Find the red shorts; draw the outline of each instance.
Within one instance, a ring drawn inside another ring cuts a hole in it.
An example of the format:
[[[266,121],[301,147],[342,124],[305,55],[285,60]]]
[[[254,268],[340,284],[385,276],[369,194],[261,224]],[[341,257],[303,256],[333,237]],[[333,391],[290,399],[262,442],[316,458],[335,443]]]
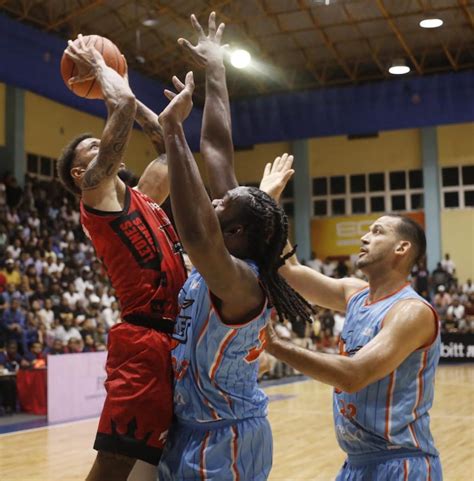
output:
[[[110,331],[108,342],[108,354],[106,366],[107,376],[105,386],[107,393],[99,423],[94,449],[120,454],[156,465],[158,464],[172,418],[173,412],[172,370],[170,353],[172,345],[170,336],[152,329],[125,323],[115,325]]]

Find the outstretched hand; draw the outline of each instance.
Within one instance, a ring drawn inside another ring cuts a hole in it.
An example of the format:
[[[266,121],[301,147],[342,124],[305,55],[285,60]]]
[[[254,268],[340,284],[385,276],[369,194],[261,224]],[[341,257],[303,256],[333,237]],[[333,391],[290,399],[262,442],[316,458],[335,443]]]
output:
[[[73,60],[76,65],[78,71],[78,75],[69,79],[69,83],[70,85],[88,80],[94,79],[96,76],[96,70],[101,65],[105,65],[105,61],[99,51],[94,46],[85,44],[82,34],[79,34],[76,41],[68,40],[68,46],[65,51],[65,54]]]
[[[193,59],[199,66],[204,67],[213,62],[223,62],[224,52],[227,45],[221,45],[221,40],[225,27],[225,23],[220,23],[216,30],[216,16],[215,12],[211,12],[208,22],[208,34],[207,37],[202,27],[193,13],[191,16],[191,22],[194,29],[198,34],[198,42],[194,47],[187,39],[181,38],[178,39],[178,44],[182,46],[189,53]]]
[[[189,115],[192,109],[193,105],[192,97],[195,85],[194,82],[193,72],[191,71],[186,74],[184,85],[175,75],[172,79],[173,84],[178,93],[175,93],[169,90],[164,91],[165,96],[171,101],[159,116],[158,121],[164,127],[170,123],[182,123]]]
[[[293,155],[289,155],[286,153],[279,157],[276,158],[273,163],[266,164],[260,184],[260,189],[265,192],[277,202],[280,200],[280,197],[288,182],[295,172],[292,168],[294,157]]]

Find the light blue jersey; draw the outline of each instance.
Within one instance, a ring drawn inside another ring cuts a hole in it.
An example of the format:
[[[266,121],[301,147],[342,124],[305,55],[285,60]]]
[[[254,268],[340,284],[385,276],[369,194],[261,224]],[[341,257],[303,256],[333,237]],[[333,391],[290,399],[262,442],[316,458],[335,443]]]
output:
[[[208,286],[200,274],[194,270],[183,287],[179,297],[181,310],[173,337],[180,343],[171,353],[175,373],[174,394],[174,407],[176,422],[171,430],[159,468],[160,481],[193,479],[206,480],[267,480],[272,462],[272,440],[270,427],[266,418],[268,398],[257,386],[258,358],[263,349],[265,327],[270,318],[270,310],[266,305],[254,320],[241,325],[227,325],[223,323],[213,304]],[[257,273],[255,266],[249,262],[250,267]]]
[[[433,404],[435,371],[440,357],[440,336],[438,327],[436,337],[430,345],[414,352],[391,374],[359,391],[351,394],[336,390],[333,399],[333,405],[336,433],[339,445],[349,455],[348,462],[373,458],[383,460],[385,456],[389,458],[397,452],[403,457],[403,453],[427,455],[427,459],[438,455],[430,430],[429,410]],[[344,328],[341,334],[340,354],[351,356],[373,339],[381,330],[385,316],[398,301],[416,299],[426,303],[408,284],[407,285],[399,291],[374,303],[368,304],[369,288],[358,292],[349,300]],[[434,312],[434,322],[439,323]]]

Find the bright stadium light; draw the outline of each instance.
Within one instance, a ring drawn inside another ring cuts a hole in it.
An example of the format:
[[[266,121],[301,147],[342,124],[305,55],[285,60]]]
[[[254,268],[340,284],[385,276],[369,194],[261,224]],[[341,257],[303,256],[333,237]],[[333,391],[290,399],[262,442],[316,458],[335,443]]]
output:
[[[235,68],[242,69],[246,67],[250,64],[251,60],[251,56],[249,52],[245,50],[241,49],[238,49],[233,52],[231,56],[231,63]]]
[[[430,29],[437,28],[441,27],[444,23],[442,19],[435,17],[431,17],[427,18],[424,18],[424,19],[420,21],[419,26],[423,28]]]
[[[410,72],[410,68],[406,63],[404,59],[395,59],[389,69],[389,73],[395,75],[401,75],[406,74]]]

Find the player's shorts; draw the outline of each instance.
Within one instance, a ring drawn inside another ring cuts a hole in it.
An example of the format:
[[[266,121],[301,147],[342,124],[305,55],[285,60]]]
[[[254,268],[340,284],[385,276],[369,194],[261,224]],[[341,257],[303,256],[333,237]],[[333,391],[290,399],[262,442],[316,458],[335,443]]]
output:
[[[106,366],[107,376],[105,386],[107,393],[99,423],[94,449],[120,454],[156,465],[160,459],[173,414],[172,391],[171,340],[168,335],[152,329],[121,322],[110,329],[108,343],[108,354]]]
[[[393,453],[388,454],[386,459],[379,455],[363,455],[355,457],[350,456],[343,466],[335,481],[426,481],[443,481],[441,465],[439,457],[416,452],[407,454],[400,453],[399,457]]]
[[[160,481],[198,480],[203,481],[263,481],[267,479],[271,470],[273,445],[270,424],[266,418],[251,418],[243,420],[219,421],[199,425],[198,423],[186,424],[179,422],[173,423],[168,439],[158,470]]]

